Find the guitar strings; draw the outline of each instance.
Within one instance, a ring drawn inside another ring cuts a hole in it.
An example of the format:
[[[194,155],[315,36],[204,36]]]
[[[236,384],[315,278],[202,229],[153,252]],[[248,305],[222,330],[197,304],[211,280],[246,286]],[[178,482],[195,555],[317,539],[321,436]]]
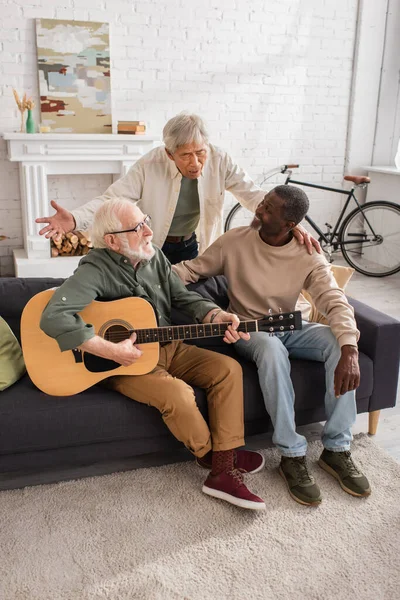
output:
[[[208,324],[171,326],[133,330],[115,331],[117,332],[107,331],[105,334],[105,339],[115,342],[122,341],[129,338],[135,332],[140,338],[140,343],[144,343],[147,337],[152,337],[154,342],[187,339],[198,339],[206,337],[218,337],[223,336],[227,327],[230,323]],[[249,321],[241,322],[237,331],[249,333],[258,331],[257,325],[258,321]],[[265,331],[268,333],[277,333],[293,329],[293,326],[284,325],[282,320],[275,320],[275,324],[279,322],[279,327],[275,328],[273,322],[267,324],[271,326]],[[204,330],[199,332],[199,328]]]

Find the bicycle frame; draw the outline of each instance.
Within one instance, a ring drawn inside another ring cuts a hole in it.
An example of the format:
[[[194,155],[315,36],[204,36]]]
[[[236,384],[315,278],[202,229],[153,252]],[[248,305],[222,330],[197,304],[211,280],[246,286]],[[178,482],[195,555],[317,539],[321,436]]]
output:
[[[360,210],[362,211],[362,206],[358,201],[354,193],[355,186],[354,185],[350,191],[338,188],[334,188],[326,186],[299,181],[295,180],[291,178],[291,173],[290,171],[285,181],[286,185],[290,183],[321,190],[330,191],[341,194],[347,195],[347,199],[335,224],[332,232],[324,233],[318,225],[314,222],[312,218],[307,215],[306,214],[305,219],[317,233],[326,244],[333,245],[335,250],[343,245],[356,244],[360,243],[359,239],[350,240],[348,239],[343,242],[334,241],[338,236],[341,224],[345,213],[352,198]],[[367,223],[373,235],[377,237],[371,225],[366,217],[365,218]],[[331,227],[327,223],[327,227]],[[364,236],[360,233],[360,237]]]

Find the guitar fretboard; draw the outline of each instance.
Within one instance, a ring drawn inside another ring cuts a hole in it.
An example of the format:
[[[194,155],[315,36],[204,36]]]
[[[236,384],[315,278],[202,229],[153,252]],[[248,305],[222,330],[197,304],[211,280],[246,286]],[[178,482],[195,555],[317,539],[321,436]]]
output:
[[[155,342],[165,342],[175,340],[193,339],[223,336],[227,328],[227,323],[218,324],[211,323],[205,324],[179,326],[171,326],[152,329],[141,329],[136,331],[138,343]],[[238,331],[249,332],[257,331],[257,321],[246,321],[239,324]]]
[[[117,341],[128,338],[134,331],[138,337],[135,343],[141,344],[155,342],[166,342],[176,340],[193,339],[224,336],[228,323],[207,324],[171,326],[156,328],[128,330],[124,332],[108,332],[106,339],[113,341]],[[245,321],[241,322],[237,330],[243,332],[253,332],[258,331],[257,320],[252,321]]]

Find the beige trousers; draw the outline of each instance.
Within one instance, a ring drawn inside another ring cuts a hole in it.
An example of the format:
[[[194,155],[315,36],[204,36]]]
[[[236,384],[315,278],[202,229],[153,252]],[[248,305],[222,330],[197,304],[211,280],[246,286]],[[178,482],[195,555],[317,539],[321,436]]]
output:
[[[164,421],[173,435],[185,445],[195,456],[202,457],[211,449],[218,451],[234,449],[244,444],[243,386],[241,366],[236,360],[218,353],[175,341],[160,347],[160,359],[154,370],[146,375],[130,376],[116,376],[108,379],[107,385],[130,398],[157,408],[161,413]],[[199,411],[191,384],[205,389],[207,395],[209,427]]]

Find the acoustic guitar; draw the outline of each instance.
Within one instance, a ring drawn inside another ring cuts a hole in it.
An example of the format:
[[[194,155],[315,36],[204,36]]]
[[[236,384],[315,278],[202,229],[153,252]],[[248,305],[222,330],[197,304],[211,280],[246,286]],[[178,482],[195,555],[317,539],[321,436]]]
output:
[[[118,342],[129,338],[134,331],[138,337],[135,343],[141,345],[142,356],[130,366],[125,367],[111,360],[105,359],[77,349],[61,352],[56,341],[44,333],[39,326],[42,313],[55,290],[46,290],[34,296],[24,308],[21,319],[21,337],[23,353],[27,371],[34,384],[45,393],[58,396],[74,395],[113,375],[142,375],[150,372],[158,363],[160,343],[176,340],[188,340],[224,336],[228,323],[200,324],[158,327],[153,307],[145,299],[133,297],[107,302],[94,301],[79,313],[84,321],[93,325],[96,334],[111,342]],[[269,314],[261,320],[240,321],[239,331],[246,332],[265,331],[272,335],[278,332],[293,331],[301,328],[301,311],[294,311],[289,313]]]

